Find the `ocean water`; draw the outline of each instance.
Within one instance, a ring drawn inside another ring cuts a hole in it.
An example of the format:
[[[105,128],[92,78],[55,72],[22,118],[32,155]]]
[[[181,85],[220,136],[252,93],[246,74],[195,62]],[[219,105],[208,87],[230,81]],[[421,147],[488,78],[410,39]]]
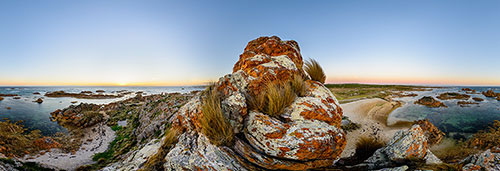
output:
[[[204,87],[196,86],[174,87],[94,87],[72,87],[0,87],[0,94],[18,94],[22,99],[15,99],[12,97],[2,97],[5,99],[0,102],[0,119],[8,119],[12,121],[18,121],[22,120],[24,125],[31,130],[36,129],[41,130],[43,135],[51,135],[58,132],[67,132],[67,130],[59,125],[55,122],[50,121],[50,113],[58,109],[62,109],[72,105],[76,105],[83,103],[105,104],[129,98],[135,96],[135,93],[130,94],[120,98],[108,99],[80,99],[69,97],[52,98],[43,96],[46,92],[59,91],[63,91],[73,93],[79,93],[82,91],[91,91],[95,93],[96,90],[104,90],[106,94],[117,94],[117,91],[124,90],[135,92],[142,91],[145,95],[178,92],[185,93],[197,90],[202,90]],[[39,98],[43,98],[43,103],[39,104],[33,101]],[[34,92],[38,92],[42,95],[35,95]],[[73,101],[77,101],[77,103],[72,104]],[[12,109],[7,109],[8,106]]]
[[[485,129],[493,123],[493,120],[500,120],[500,101],[498,101],[494,98],[488,98],[481,94],[467,94],[472,97],[467,101],[473,101],[472,98],[476,96],[485,100],[477,105],[469,105],[469,107],[461,107],[456,103],[461,100],[441,100],[436,98],[440,94],[446,92],[453,92],[466,93],[459,90],[466,87],[446,87],[447,88],[437,88],[430,91],[415,91],[414,93],[419,95],[415,97],[409,97],[395,98],[395,100],[400,100],[406,103],[403,106],[393,111],[389,116],[388,123],[390,124],[400,120],[411,121],[422,119],[428,119],[442,131],[458,138],[463,137],[467,137],[479,130]],[[415,101],[423,97],[424,96],[432,96],[447,105],[447,108],[430,108],[425,106],[414,104]],[[467,87],[477,91],[479,93],[491,89],[496,92],[500,92],[500,87]]]

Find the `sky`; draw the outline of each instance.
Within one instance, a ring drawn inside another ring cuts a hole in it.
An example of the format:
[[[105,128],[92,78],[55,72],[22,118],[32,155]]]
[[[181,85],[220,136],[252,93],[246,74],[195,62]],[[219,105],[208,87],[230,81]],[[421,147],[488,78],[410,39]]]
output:
[[[323,1],[201,1],[180,1],[77,0],[17,0],[13,1],[0,1],[0,85],[151,85],[158,86],[203,84],[232,72],[232,68],[248,42],[261,36],[278,36],[285,40],[296,40],[299,44],[302,56],[306,59],[313,58],[321,64],[327,76],[327,83],[421,84],[429,85],[500,85],[500,1],[422,0],[389,1],[385,0]]]

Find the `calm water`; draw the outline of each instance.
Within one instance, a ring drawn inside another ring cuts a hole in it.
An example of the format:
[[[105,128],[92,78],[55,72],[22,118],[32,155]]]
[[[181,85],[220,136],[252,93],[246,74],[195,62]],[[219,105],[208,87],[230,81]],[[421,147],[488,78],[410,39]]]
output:
[[[4,97],[4,101],[0,101],[0,119],[7,118],[12,121],[17,121],[22,120],[25,126],[30,129],[40,129],[44,135],[50,135],[59,132],[66,132],[66,130],[55,122],[50,121],[50,113],[58,109],[62,109],[72,105],[71,101],[77,101],[76,106],[80,103],[86,103],[105,104],[136,96],[135,93],[133,93],[121,98],[109,99],[80,99],[68,97],[58,98],[53,98],[42,96],[47,92],[57,91],[61,90],[66,92],[77,93],[84,91],[89,91],[104,90],[106,94],[118,94],[115,92],[122,90],[133,91],[133,92],[141,91],[145,93],[145,95],[165,93],[178,92],[182,93],[204,89],[201,87],[192,86],[194,87],[0,87],[0,94],[16,94],[20,95],[21,99],[15,99],[12,97]],[[33,102],[33,101],[41,97],[43,98],[44,102],[40,104]],[[34,95],[33,92],[38,92],[42,95]],[[8,107],[12,108],[9,110],[6,108]]]
[[[439,100],[446,104],[449,108],[430,108],[420,105],[413,104],[414,102],[424,96],[433,96],[435,99],[440,94],[446,92],[459,92],[460,89],[465,87],[447,87],[449,88],[435,89],[431,91],[413,92],[419,95],[415,97],[410,97],[396,98],[396,100],[403,100],[406,104],[394,111],[389,118],[389,123],[399,120],[413,121],[420,119],[428,119],[440,129],[444,132],[449,133],[452,135],[456,135],[467,136],[478,131],[479,130],[487,128],[489,124],[491,124],[493,120],[500,120],[500,101],[498,101],[494,98],[488,98],[481,94],[469,94],[471,97],[468,101],[473,101],[472,97],[477,97],[484,99],[484,101],[479,103],[479,105],[468,105],[471,107],[461,107],[457,105],[458,100]],[[467,87],[475,90],[479,93],[491,89],[498,93],[500,91],[500,87]]]

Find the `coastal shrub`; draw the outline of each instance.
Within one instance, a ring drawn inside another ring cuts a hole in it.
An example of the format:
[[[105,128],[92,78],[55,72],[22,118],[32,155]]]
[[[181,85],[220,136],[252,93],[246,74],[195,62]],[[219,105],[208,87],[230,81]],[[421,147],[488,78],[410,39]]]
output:
[[[347,132],[353,131],[358,129],[361,128],[360,124],[355,123],[353,122],[349,122],[347,125],[341,126],[342,129]]]
[[[291,87],[297,96],[302,97],[304,97],[306,94],[306,84],[304,78],[300,75],[298,74],[294,74],[292,78],[289,82],[289,83],[291,86]]]
[[[326,76],[322,68],[316,60],[310,59],[310,60],[305,62],[305,71],[308,73],[312,80],[320,82],[324,84],[326,80]]]
[[[296,96],[295,92],[292,87],[289,83],[275,82],[269,82],[266,86],[259,94],[254,97],[248,97],[248,101],[250,108],[255,109],[263,113],[276,117],[283,113],[286,107],[290,106],[293,102],[295,100]]]
[[[212,144],[219,146],[224,145],[229,146],[232,144],[234,135],[233,128],[227,120],[224,115],[221,106],[221,99],[219,93],[216,89],[214,85],[211,85],[204,91],[202,99],[202,104],[201,109],[203,114],[200,122],[202,129],[202,133],[207,136]]]
[[[139,171],[158,170],[164,170],[163,165],[166,156],[172,147],[174,147],[178,140],[178,137],[181,132],[181,131],[175,128],[167,128],[164,141],[163,141],[161,146],[155,154],[148,158],[148,159],[144,165]]]
[[[368,136],[361,136],[358,140],[355,145],[356,149],[355,150],[355,155],[358,159],[359,160],[365,160],[371,156],[373,155],[373,154],[376,150],[385,146],[385,143],[382,141],[374,137]]]

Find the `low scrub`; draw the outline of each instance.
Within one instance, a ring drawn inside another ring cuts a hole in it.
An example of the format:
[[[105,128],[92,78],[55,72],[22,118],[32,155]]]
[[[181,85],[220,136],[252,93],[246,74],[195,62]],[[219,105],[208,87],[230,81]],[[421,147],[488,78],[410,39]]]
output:
[[[322,68],[316,60],[310,59],[310,60],[305,62],[305,71],[308,73],[312,80],[320,82],[324,84],[326,80],[326,76]]]
[[[494,147],[500,147],[500,121],[496,120],[495,120],[493,124],[486,130],[479,131],[479,132],[473,135],[470,139],[466,141],[466,145],[471,148],[488,149]]]
[[[224,145],[229,146],[232,144],[234,136],[233,128],[227,120],[224,115],[221,106],[221,99],[219,93],[216,89],[214,85],[208,86],[203,94],[201,110],[203,115],[200,122],[202,129],[202,133],[207,136],[212,144],[219,146]]]
[[[277,117],[284,112],[285,108],[291,105],[297,96],[291,84],[278,82],[274,81],[276,82],[271,82],[267,84],[260,94],[258,94],[254,97],[248,97],[248,102],[251,109],[254,109],[271,116]]]
[[[355,150],[355,156],[356,156],[358,160],[365,160],[371,156],[373,155],[373,154],[376,150],[385,146],[385,142],[382,141],[374,137],[368,136],[361,136],[355,145],[356,149]]]
[[[12,122],[8,120],[4,121],[0,121],[0,153],[1,153],[8,157],[21,157],[27,154],[32,154],[38,152],[42,150],[48,150],[52,148],[60,147],[60,144],[55,141],[51,138],[42,136],[39,130],[28,131],[25,127],[18,122]]]

